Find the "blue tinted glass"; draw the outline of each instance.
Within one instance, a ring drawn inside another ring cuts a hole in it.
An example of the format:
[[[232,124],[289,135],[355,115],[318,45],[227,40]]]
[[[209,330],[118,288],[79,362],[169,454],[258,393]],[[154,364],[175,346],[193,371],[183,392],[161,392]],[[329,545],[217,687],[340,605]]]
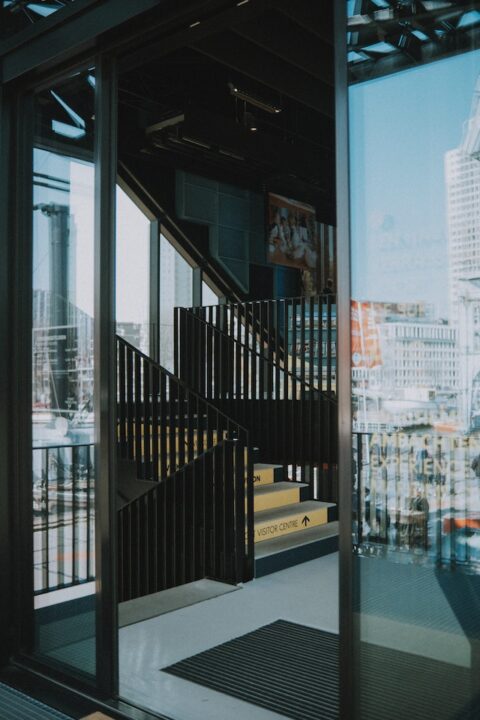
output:
[[[350,85],[349,98],[352,301],[351,310],[353,437],[353,534],[355,601],[359,665],[356,677],[356,718],[388,717],[454,719],[478,717],[480,613],[480,127],[479,97],[480,53],[473,50],[478,3],[421,3],[415,17],[393,3],[378,4],[378,11],[358,3],[349,20]],[[382,39],[379,28],[389,29],[392,49],[387,60],[378,45]],[[449,32],[449,57],[434,38]]]

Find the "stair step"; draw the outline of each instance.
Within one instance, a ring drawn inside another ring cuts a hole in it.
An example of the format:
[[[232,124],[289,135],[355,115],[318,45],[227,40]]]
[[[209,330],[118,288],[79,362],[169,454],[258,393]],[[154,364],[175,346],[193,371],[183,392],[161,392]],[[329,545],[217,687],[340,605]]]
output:
[[[306,501],[283,507],[256,513],[254,519],[254,539],[256,543],[272,539],[292,533],[299,532],[305,529],[325,524],[329,521],[329,511],[336,508],[335,504],[317,501]]]
[[[265,541],[257,545],[255,555],[255,577],[261,577],[287,568],[296,566],[300,564],[338,551],[338,541],[339,525],[338,521],[333,521],[326,524],[307,529],[301,532],[279,537]]]
[[[258,487],[254,485],[254,511],[255,513],[271,509],[278,508],[299,503],[302,501],[302,492],[309,491],[309,484],[282,481]]]
[[[258,463],[254,463],[254,486],[255,488],[266,485],[272,484],[283,479],[283,466],[281,465]]]

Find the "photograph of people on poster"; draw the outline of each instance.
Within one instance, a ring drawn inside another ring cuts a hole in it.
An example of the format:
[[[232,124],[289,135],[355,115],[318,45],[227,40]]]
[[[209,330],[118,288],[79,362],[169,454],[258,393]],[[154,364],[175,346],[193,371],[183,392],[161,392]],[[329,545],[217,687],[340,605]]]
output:
[[[315,209],[311,206],[270,192],[268,198],[267,258],[269,262],[304,270],[315,270],[317,265],[318,251],[318,238]]]

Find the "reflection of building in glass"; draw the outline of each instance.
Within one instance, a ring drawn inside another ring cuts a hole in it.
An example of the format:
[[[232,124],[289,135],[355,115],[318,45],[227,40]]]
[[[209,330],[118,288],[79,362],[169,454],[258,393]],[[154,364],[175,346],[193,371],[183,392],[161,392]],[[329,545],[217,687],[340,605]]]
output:
[[[33,376],[32,399],[34,412],[58,414],[77,419],[83,413],[90,414],[93,410],[92,404],[93,394],[93,323],[92,318],[74,305],[47,291],[35,290],[33,297]],[[62,314],[66,322],[61,325],[52,325],[51,317],[59,314],[58,306],[62,306]]]
[[[358,418],[362,431],[376,432],[395,427],[403,427],[433,424],[454,416],[459,383],[457,349],[457,330],[444,322],[435,320],[433,305],[417,303],[393,304],[385,303],[370,303],[374,311],[380,346],[381,364],[373,368],[354,368],[352,375]]]
[[[460,405],[460,409],[462,426],[467,430],[480,429],[480,273],[478,278],[473,278],[459,283],[459,314],[458,318],[459,338]]]
[[[119,336],[123,338],[132,345],[144,352],[148,349],[149,343],[149,325],[145,323],[125,322],[121,322],[117,322],[116,331]]]
[[[381,337],[385,357],[383,381],[387,387],[398,389],[425,389],[433,392],[456,389],[458,383],[456,363],[456,330],[450,326],[441,323],[411,322],[386,322],[381,325]]]
[[[480,275],[480,162],[476,159],[477,155],[470,155],[465,152],[465,148],[472,145],[464,143],[461,147],[447,152],[445,156],[445,173],[447,197],[447,215],[449,254],[450,310],[452,319],[457,317],[458,308],[459,280]]]

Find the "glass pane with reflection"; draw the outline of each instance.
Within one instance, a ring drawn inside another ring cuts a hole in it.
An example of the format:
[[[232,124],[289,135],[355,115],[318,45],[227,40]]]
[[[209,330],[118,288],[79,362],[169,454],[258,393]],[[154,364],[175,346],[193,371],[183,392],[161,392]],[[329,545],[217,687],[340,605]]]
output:
[[[173,350],[174,330],[174,307],[191,307],[193,302],[192,296],[193,282],[193,269],[165,236],[161,235],[160,240],[160,364],[168,370],[173,372],[174,366],[174,354]]]
[[[421,17],[381,2],[364,21],[396,24],[411,52],[404,52],[391,34],[386,42],[376,37],[377,30],[358,29],[359,3],[350,3],[350,87],[349,92],[352,298],[351,313],[353,436],[353,538],[356,618],[358,630],[357,706],[355,717],[433,718],[443,720],[478,717],[477,697],[480,688],[480,345],[478,341],[480,324],[480,52],[471,51],[480,16],[471,3],[424,3]],[[451,28],[447,47],[464,51],[447,57],[446,20]]]
[[[117,186],[116,201],[117,214],[116,223],[116,304],[117,334],[147,355],[149,354],[150,342],[150,220],[121,188]]]
[[[66,81],[35,95],[35,133],[33,157],[33,312],[32,335],[33,533],[34,563],[35,651],[52,662],[95,675],[95,582],[94,527],[95,488],[93,399],[94,395],[94,287],[94,178],[93,155],[95,78],[92,70],[76,74]]]

